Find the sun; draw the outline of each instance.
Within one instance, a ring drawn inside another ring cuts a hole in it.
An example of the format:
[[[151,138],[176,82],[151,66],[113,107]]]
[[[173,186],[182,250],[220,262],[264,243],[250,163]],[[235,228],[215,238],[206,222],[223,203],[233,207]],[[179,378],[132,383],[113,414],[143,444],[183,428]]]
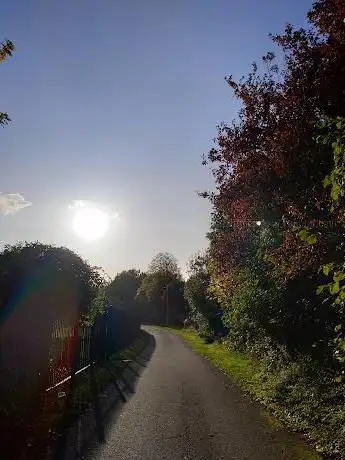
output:
[[[103,237],[106,233],[109,227],[109,215],[105,212],[97,208],[84,207],[76,210],[73,219],[73,228],[76,234],[82,238],[89,240],[95,240]]]

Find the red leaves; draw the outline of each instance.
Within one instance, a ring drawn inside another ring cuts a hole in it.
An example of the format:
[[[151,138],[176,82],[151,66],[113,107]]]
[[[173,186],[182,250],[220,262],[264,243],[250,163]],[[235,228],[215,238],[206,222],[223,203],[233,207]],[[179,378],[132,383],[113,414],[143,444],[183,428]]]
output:
[[[295,277],[302,271],[320,266],[325,253],[325,248],[323,244],[312,245],[305,241],[302,241],[297,231],[290,228],[285,231],[283,241],[280,247],[271,252],[271,256],[275,266],[273,272],[276,277],[280,279],[290,279]]]
[[[317,0],[308,15],[309,19],[318,29],[295,29],[289,24],[282,35],[273,37],[274,42],[280,46],[285,56],[285,67],[279,70],[275,64],[274,54],[270,53],[263,57],[263,63],[268,72],[260,76],[256,63],[246,79],[236,83],[232,76],[225,79],[243,105],[237,122],[231,125],[219,127],[217,147],[212,149],[208,156],[216,182],[218,195],[214,203],[216,211],[221,211],[232,227],[232,231],[218,234],[211,244],[212,256],[219,266],[226,267],[229,273],[234,266],[244,263],[250,246],[256,220],[266,219],[286,222],[282,244],[274,253],[274,260],[278,268],[284,266],[287,276],[291,276],[299,270],[318,265],[323,253],[322,243],[311,246],[301,242],[293,229],[294,225],[300,225],[301,221],[309,223],[325,218],[325,193],[321,182],[332,167],[332,154],[329,147],[315,145],[315,124],[325,116],[345,115],[345,95],[344,91],[345,71],[345,0]]]
[[[317,0],[314,4],[312,10],[309,12],[308,17],[312,23],[316,25],[322,34],[326,34],[343,43],[345,42],[345,26],[344,22],[345,14],[345,0]]]

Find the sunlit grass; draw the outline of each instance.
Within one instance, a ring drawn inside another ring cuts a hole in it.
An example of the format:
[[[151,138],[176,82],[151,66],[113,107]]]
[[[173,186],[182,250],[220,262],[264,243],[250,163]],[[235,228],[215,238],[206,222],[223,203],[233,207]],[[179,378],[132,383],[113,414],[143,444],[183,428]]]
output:
[[[232,376],[238,382],[247,387],[253,383],[253,375],[258,366],[255,361],[241,354],[230,352],[228,348],[224,345],[219,343],[206,344],[194,331],[187,329],[172,329],[173,332],[188,342],[192,349],[198,353],[211,361],[219,368],[225,371],[227,374]]]

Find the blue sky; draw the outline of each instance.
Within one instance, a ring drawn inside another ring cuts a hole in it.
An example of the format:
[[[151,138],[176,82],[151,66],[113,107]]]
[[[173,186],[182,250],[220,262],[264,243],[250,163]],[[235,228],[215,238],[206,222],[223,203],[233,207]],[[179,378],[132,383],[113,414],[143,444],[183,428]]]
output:
[[[249,71],[251,63],[273,47],[266,34],[282,31],[286,22],[302,25],[312,1],[298,0],[113,0],[2,0],[0,21],[0,39],[9,38],[15,42],[17,50],[13,58],[1,66],[0,80],[2,89],[0,110],[8,112],[13,122],[0,132],[0,193],[21,193],[32,205],[13,215],[0,215],[0,243],[13,243],[19,240],[37,240],[71,247],[93,264],[102,265],[110,275],[134,266],[144,269],[158,251],[172,251],[183,268],[191,254],[206,246],[205,232],[209,229],[209,204],[197,196],[196,191],[211,188],[214,183],[206,168],[201,165],[201,157],[212,145],[217,123],[235,117],[238,106],[224,80],[225,75],[241,76]],[[113,221],[107,236],[97,241],[85,241],[73,233],[71,225],[72,212],[67,206],[74,200],[91,200],[105,205],[120,215],[121,221]]]

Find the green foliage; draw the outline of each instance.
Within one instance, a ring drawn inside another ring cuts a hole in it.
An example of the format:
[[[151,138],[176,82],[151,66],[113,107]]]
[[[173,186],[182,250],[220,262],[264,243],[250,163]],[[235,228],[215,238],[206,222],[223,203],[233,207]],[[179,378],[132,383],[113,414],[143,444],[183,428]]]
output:
[[[333,355],[334,326],[343,323],[345,293],[344,246],[344,166],[344,149],[345,131],[344,112],[345,94],[343,90],[345,45],[342,19],[345,15],[344,4],[339,1],[316,0],[308,15],[311,27],[296,29],[289,24],[283,34],[271,38],[281,48],[283,58],[278,66],[274,54],[268,53],[261,59],[266,70],[263,74],[255,63],[248,75],[236,82],[231,75],[226,80],[242,107],[233,123],[219,125],[215,147],[210,150],[205,163],[209,164],[215,179],[215,192],[206,194],[212,205],[208,270],[210,274],[209,292],[218,302],[223,312],[223,321],[228,326],[231,343],[244,350],[260,349],[264,356],[271,352],[266,347],[266,341],[271,341],[280,347],[285,347],[291,360],[302,354],[330,369],[339,370]],[[320,284],[320,266],[324,267]]]
[[[176,278],[174,273],[168,272],[163,272],[158,271],[153,273],[148,273],[143,279],[139,288],[138,294],[139,296],[144,295],[149,301],[153,301],[159,299],[163,299],[165,294],[166,289]]]
[[[316,139],[318,143],[326,147],[331,147],[333,154],[333,166],[331,172],[324,178],[323,185],[325,188],[330,189],[329,196],[329,206],[334,218],[342,227],[345,223],[344,219],[345,169],[345,119],[340,116],[335,118],[327,118],[317,126],[320,133]],[[340,314],[340,321],[345,322],[344,314],[345,286],[344,243],[340,241],[337,249],[341,256],[340,260],[331,262],[322,266],[322,271],[327,279],[332,278],[328,283],[320,285],[316,293],[324,295],[328,293],[331,297]],[[342,331],[342,326],[341,324],[335,328],[336,335],[333,341],[335,348],[335,355],[338,361],[344,366],[345,360],[345,337]],[[337,380],[342,382],[343,376],[338,375]]]
[[[48,293],[52,289],[73,286],[77,293],[80,316],[91,314],[92,304],[104,282],[98,271],[89,265],[80,256],[66,248],[37,243],[19,243],[12,246],[6,245],[0,255],[0,314],[5,318],[8,310],[16,300],[16,294],[20,286],[28,285],[30,289]],[[57,319],[60,312],[56,311]]]
[[[281,330],[284,326],[284,289],[274,280],[267,277],[264,273],[256,274],[252,271],[248,269],[243,269],[238,271],[234,275],[234,279],[235,287],[231,297],[224,310],[224,322],[229,327],[230,333],[230,337],[234,344],[241,349],[249,348],[255,341],[259,335],[262,339],[267,335],[274,337],[276,339],[281,338]]]
[[[333,374],[329,373],[306,357],[300,357],[297,361],[292,361],[281,348],[275,348],[272,343],[267,343],[265,354],[261,346],[256,356],[236,352],[228,348],[229,344],[205,344],[193,331],[185,329],[174,331],[191,345],[194,350],[208,359],[228,374],[244,388],[253,398],[261,403],[274,416],[273,425],[278,425],[277,419],[292,429],[307,432],[309,438],[320,453],[331,453],[342,458],[345,454],[345,440],[343,427],[345,422],[345,408],[342,385],[334,384]],[[297,445],[295,450],[304,454],[300,458],[321,458],[315,453],[309,451],[301,445]]]
[[[178,265],[177,260],[172,254],[165,252],[161,252],[156,255],[152,260],[149,266],[148,271],[149,274],[162,273],[169,275],[173,275],[176,277],[180,277],[180,271]]]
[[[131,300],[135,297],[142,280],[145,275],[138,270],[134,269],[125,270],[116,275],[116,277],[110,283],[107,287],[108,294],[111,298],[114,303],[123,303],[127,302]]]
[[[104,286],[100,286],[97,292],[92,300],[89,308],[87,313],[84,317],[83,324],[90,326],[95,322],[96,318],[103,314],[106,310],[106,309],[109,304],[109,298],[107,294]]]
[[[142,279],[137,294],[137,299],[146,304],[146,322],[162,324],[179,324],[183,321],[185,313],[185,303],[183,297],[183,283],[180,271],[175,257],[168,253],[160,253],[154,257],[149,267],[148,271]]]
[[[137,298],[137,293],[143,280],[145,277],[144,273],[134,269],[121,271],[107,287],[106,290],[108,296],[113,306],[118,309],[139,317],[141,316],[141,306]]]
[[[4,440],[11,429],[17,433],[14,444],[10,443],[9,450],[15,449],[23,450],[32,434],[33,422],[36,432],[36,419],[42,408],[42,395],[53,379],[64,378],[66,372],[76,364],[71,330],[80,330],[78,324],[89,325],[94,323],[98,315],[104,311],[107,301],[104,291],[104,282],[97,270],[89,265],[80,257],[69,249],[35,242],[37,243],[19,243],[12,246],[6,245],[0,254],[0,373],[7,377],[0,380],[0,393],[1,397],[0,422]],[[56,347],[56,334],[61,324],[62,334],[68,333],[61,337],[59,353]],[[34,423],[32,407],[38,407]],[[9,458],[19,458],[20,454],[9,454]],[[67,359],[67,367],[57,364]],[[39,446],[40,442],[39,436],[35,440]]]
[[[345,194],[344,182],[345,172],[345,118],[337,117],[333,119],[328,117],[322,122],[318,126],[320,133],[316,138],[316,140],[319,144],[327,146],[327,145],[331,146],[333,154],[333,166],[331,171],[324,179],[323,184],[325,188],[330,188],[330,197],[332,201],[331,210],[334,211],[337,206],[343,204],[343,198]]]
[[[299,236],[302,241],[306,241],[308,244],[312,245],[317,243],[317,235],[313,233],[306,229],[303,229],[299,231]]]
[[[288,24],[283,34],[271,37],[281,50],[283,58],[279,67],[273,53],[267,53],[262,60],[266,70],[263,74],[255,63],[248,76],[236,82],[232,76],[226,79],[242,107],[233,123],[218,125],[218,137],[203,164],[209,164],[215,180],[214,192],[201,194],[211,200],[212,208],[207,267],[208,281],[204,272],[194,273],[186,285],[186,297],[193,311],[200,316],[201,327],[207,331],[208,324],[204,322],[208,292],[218,303],[223,312],[223,320],[229,329],[228,342],[232,349],[242,350],[259,358],[259,369],[254,379],[259,391],[253,391],[257,398],[279,412],[292,427],[307,431],[318,443],[319,450],[339,453],[345,459],[343,424],[345,420],[342,383],[345,372],[345,261],[345,114],[345,68],[344,1],[315,0],[308,14],[309,27],[297,29]]]
[[[189,264],[190,278],[185,282],[184,292],[184,296],[189,308],[189,321],[194,324],[200,336],[210,341],[214,339],[215,335],[223,330],[223,325],[220,315],[221,311],[216,300],[212,298],[208,291],[210,280],[210,276],[207,267],[207,255],[200,254],[191,259]]]

